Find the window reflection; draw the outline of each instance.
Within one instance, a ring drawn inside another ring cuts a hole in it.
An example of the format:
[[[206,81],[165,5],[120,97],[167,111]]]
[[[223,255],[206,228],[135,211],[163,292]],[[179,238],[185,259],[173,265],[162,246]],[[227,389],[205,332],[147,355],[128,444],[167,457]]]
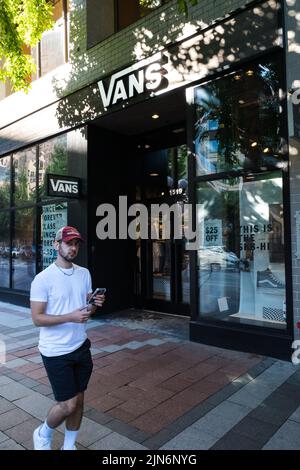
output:
[[[54,21],[52,29],[45,31],[42,35],[42,37],[37,46],[31,47],[29,53],[30,53],[34,63],[36,64],[36,71],[31,78],[34,80],[46,74],[59,66],[64,64],[68,59],[69,27],[69,19],[68,15],[69,9],[69,0],[51,0],[53,7],[53,21]]]
[[[258,177],[240,177],[232,179],[201,183],[198,185],[197,194],[198,209],[197,216],[200,244],[198,253],[199,316],[224,321],[232,321],[286,329],[285,305],[284,227],[282,193],[282,178],[277,173]]]
[[[30,290],[30,285],[35,275],[35,265],[36,255],[34,231],[35,210],[31,207],[30,209],[16,210],[14,216],[14,232],[12,250],[12,287],[15,289],[26,290]]]
[[[15,205],[19,205],[23,204],[34,203],[36,195],[36,147],[31,147],[31,148],[21,151],[13,155],[14,181],[14,201]]]
[[[4,212],[0,212],[0,287],[9,287],[10,258],[10,216],[9,212],[2,211]]]
[[[40,42],[41,58],[41,76],[47,74],[48,72],[65,63],[65,29],[64,31],[65,24],[63,14],[63,1],[59,0],[54,2],[54,15],[53,13],[54,24],[52,29],[44,32],[42,38]]]
[[[195,140],[196,170],[197,176],[239,169],[260,169],[265,170],[270,166],[280,167],[280,158],[282,154],[282,144],[280,136],[280,103],[279,92],[280,72],[278,63],[274,62],[260,63],[205,85],[196,88],[195,92],[196,112],[197,118]]]
[[[153,278],[152,276],[153,284],[153,298],[168,301],[171,299],[171,244],[170,240],[158,240],[153,242],[152,246],[153,268]]]
[[[11,158],[9,157],[5,157],[0,159],[0,208],[4,208],[9,206],[10,204],[10,184],[11,170],[10,172]]]
[[[187,145],[181,145],[183,146],[172,147],[155,151],[149,152],[144,155],[143,166],[143,189],[147,199],[151,199],[156,198],[165,199],[171,196],[177,196],[183,199],[186,197],[188,184],[187,179]]]
[[[67,134],[64,134],[48,141],[44,143],[39,146],[40,151],[39,166],[39,193],[40,197],[46,196],[46,174],[67,175],[68,168],[67,167]]]

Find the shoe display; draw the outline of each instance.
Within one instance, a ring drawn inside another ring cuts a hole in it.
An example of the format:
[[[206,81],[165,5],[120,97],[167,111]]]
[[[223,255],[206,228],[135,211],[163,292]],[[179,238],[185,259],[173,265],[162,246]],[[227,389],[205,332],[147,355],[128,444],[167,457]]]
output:
[[[257,287],[274,288],[284,289],[285,287],[285,283],[284,283],[275,276],[269,268],[265,269],[267,270],[261,271],[257,271]]]
[[[40,434],[40,430],[42,426],[41,424],[39,427],[34,430],[33,435],[34,450],[51,450],[51,438],[46,438],[41,436]]]

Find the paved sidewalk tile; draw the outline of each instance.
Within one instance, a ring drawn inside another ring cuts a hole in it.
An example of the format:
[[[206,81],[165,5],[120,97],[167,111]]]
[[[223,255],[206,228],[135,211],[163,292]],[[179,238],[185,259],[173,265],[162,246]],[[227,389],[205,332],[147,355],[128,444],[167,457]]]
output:
[[[7,439],[7,440],[0,442],[0,450],[25,450],[25,448],[19,444],[17,444],[14,440],[10,439]]]
[[[127,438],[117,433],[113,432],[106,436],[102,439],[94,443],[93,445],[89,446],[89,449],[94,450],[108,450],[106,449],[113,450],[146,450],[147,448],[142,445]]]
[[[166,450],[243,449],[300,449],[300,401],[294,398],[300,396],[300,372],[290,363],[247,353],[238,352],[187,341],[188,323],[184,325],[186,333],[185,338],[180,338],[160,327],[159,322],[165,325],[167,320],[152,313],[149,319],[136,321],[133,311],[126,320],[113,314],[109,320],[105,317],[94,318],[86,327],[92,343],[92,351],[95,368],[86,394],[86,406],[77,444],[79,449],[128,450],[162,449]],[[0,337],[7,345],[7,364],[0,365],[0,449],[33,449],[32,432],[45,418],[49,409],[55,402],[37,347],[38,331],[32,324],[29,309],[19,309],[0,302]],[[53,449],[60,449],[63,443],[64,424],[54,431]]]
[[[12,382],[12,383],[7,384],[0,387],[0,396],[1,396],[11,401],[12,401],[25,397],[27,397],[32,394],[31,390],[16,382]]]
[[[2,413],[0,417],[0,430],[2,431],[6,431],[6,430],[15,426],[31,418],[31,415],[18,408],[14,409],[6,412],[7,413]]]
[[[14,404],[25,411],[30,414],[34,417],[39,419],[43,421],[46,417],[47,412],[49,408],[53,406],[55,402],[47,397],[45,397],[39,393],[35,392],[30,389],[27,389],[29,393],[25,397],[15,401]]]
[[[300,423],[293,421],[289,420],[284,424],[280,428],[274,435],[265,445],[262,450],[298,450],[299,452],[300,446]]]

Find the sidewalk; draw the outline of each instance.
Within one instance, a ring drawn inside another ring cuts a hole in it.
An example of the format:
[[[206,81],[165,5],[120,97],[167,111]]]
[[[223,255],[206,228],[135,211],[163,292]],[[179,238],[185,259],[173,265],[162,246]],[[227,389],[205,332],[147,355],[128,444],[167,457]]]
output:
[[[86,404],[82,426],[77,439],[79,449],[114,450],[154,450],[161,449],[174,450],[229,449],[300,449],[300,369],[290,363],[256,355],[232,351],[191,342],[187,340],[188,319],[162,317],[152,314],[142,316],[137,312],[127,314],[117,314],[96,318],[88,323],[88,335],[92,343],[94,370],[86,396]],[[0,449],[32,449],[32,432],[45,418],[47,410],[55,402],[37,349],[38,329],[32,325],[29,309],[0,302],[0,339],[6,345],[6,364],[0,364]],[[53,449],[60,449],[63,439],[63,427],[54,432]],[[177,322],[178,335],[173,326]]]

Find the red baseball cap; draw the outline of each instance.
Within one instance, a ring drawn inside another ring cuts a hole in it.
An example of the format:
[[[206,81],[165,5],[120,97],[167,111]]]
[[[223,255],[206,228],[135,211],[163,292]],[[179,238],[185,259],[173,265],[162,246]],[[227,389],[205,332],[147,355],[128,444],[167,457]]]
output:
[[[55,237],[55,241],[62,241],[67,242],[74,239],[78,239],[82,241],[84,241],[81,235],[78,230],[74,227],[70,226],[64,226],[58,230]]]

